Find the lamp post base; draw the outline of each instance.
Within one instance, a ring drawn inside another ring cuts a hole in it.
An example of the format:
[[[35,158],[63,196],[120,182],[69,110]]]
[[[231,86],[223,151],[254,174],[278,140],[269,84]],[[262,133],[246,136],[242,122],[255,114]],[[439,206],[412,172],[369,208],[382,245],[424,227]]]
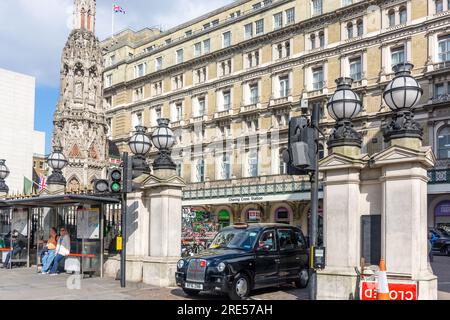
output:
[[[405,111],[400,111],[395,114],[390,122],[383,129],[383,133],[385,142],[390,142],[395,139],[399,139],[412,138],[422,140],[423,132],[423,128],[413,118],[413,113],[409,110],[403,110]]]

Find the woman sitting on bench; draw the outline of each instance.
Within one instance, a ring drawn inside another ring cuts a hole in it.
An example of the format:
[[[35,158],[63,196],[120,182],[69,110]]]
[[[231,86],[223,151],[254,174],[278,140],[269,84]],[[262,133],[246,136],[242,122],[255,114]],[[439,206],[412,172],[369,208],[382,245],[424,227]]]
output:
[[[50,275],[57,275],[58,273],[58,267],[61,260],[70,254],[70,237],[64,227],[63,226],[60,230],[60,236],[58,240],[55,252],[55,257],[50,271]]]

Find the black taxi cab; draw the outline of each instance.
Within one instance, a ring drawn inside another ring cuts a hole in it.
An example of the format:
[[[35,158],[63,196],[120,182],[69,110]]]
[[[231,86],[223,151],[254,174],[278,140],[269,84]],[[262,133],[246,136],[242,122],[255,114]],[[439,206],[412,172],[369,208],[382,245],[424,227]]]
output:
[[[239,300],[247,298],[252,290],[267,287],[277,286],[288,283],[294,283],[298,287],[303,288],[307,286],[309,278],[308,264],[309,260],[309,252],[304,236],[299,228],[283,224],[261,224],[238,224],[222,229],[215,237],[209,248],[197,255],[179,260],[177,265],[176,282],[187,295],[193,296],[203,291],[216,291],[226,293],[232,300]]]

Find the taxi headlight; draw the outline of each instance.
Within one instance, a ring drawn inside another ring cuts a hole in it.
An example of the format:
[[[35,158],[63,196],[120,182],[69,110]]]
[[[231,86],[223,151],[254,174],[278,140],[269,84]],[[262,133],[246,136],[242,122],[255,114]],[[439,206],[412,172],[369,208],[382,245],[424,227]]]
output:
[[[183,268],[183,267],[185,263],[186,262],[182,259],[178,261],[177,266],[179,269]]]
[[[226,266],[226,264],[222,262],[218,264],[217,268],[219,272],[223,272],[225,270]]]

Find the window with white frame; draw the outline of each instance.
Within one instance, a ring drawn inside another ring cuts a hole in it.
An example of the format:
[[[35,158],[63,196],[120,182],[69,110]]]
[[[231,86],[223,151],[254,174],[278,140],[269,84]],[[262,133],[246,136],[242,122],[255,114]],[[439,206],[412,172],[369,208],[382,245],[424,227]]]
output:
[[[438,159],[446,159],[450,158],[450,128],[449,126],[445,126],[441,128],[440,128],[437,135],[437,145],[438,149],[437,156],[438,154]]]
[[[207,68],[205,67],[204,67],[194,70],[194,80],[195,84],[202,83],[206,81],[207,79]]]
[[[353,0],[342,0],[342,7],[350,5],[353,3]]]
[[[200,159],[196,161],[195,172],[196,182],[204,182],[205,180],[205,163],[204,159]]]
[[[257,104],[259,101],[259,88],[258,83],[253,83],[249,84],[249,94],[250,92],[249,103],[252,104]]]
[[[438,60],[439,62],[443,62],[450,61],[450,34],[438,38]]]
[[[143,99],[144,97],[144,87],[138,87],[133,90],[133,101],[138,101]]]
[[[225,138],[231,135],[231,126],[229,124],[225,124],[218,127],[219,131],[219,135],[222,137],[226,137]]]
[[[141,77],[145,75],[146,69],[146,64],[144,63],[140,63],[134,67],[134,72],[135,78]]]
[[[249,119],[245,121],[245,131],[248,133],[255,132],[259,129],[259,125],[257,117],[256,119]]]
[[[210,39],[207,39],[203,41],[203,45],[204,53],[206,54],[210,53],[211,49],[210,44]]]
[[[227,47],[231,46],[231,31],[229,31],[224,33],[223,34],[223,48],[227,48]]]
[[[362,61],[361,57],[354,57],[356,58],[351,58],[349,61],[350,72],[350,76],[354,81],[358,81],[362,79]]]
[[[199,57],[202,53],[202,45],[200,41],[199,43],[195,43],[194,46],[194,55],[195,57]]]
[[[219,75],[222,76],[228,75],[231,74],[232,68],[232,63],[231,59],[227,59],[229,60],[225,60],[218,63],[219,69]]]
[[[152,126],[156,126],[158,125],[157,121],[162,118],[162,108],[161,106],[157,106],[152,109]]]
[[[219,19],[215,19],[217,20],[212,21],[212,27],[214,27],[218,25],[219,23]]]
[[[288,75],[284,75],[279,77],[279,90],[280,88],[279,96],[280,98],[287,97],[290,95],[290,88],[289,77]]]
[[[261,19],[255,22],[255,34],[258,35],[263,34],[264,32],[264,19]]]
[[[111,97],[106,97],[104,98],[105,104],[107,110],[111,108],[112,106],[112,97],[110,96]]]
[[[313,90],[319,90],[323,89],[324,85],[324,76],[323,67],[312,68],[312,73],[313,83],[312,81],[313,86]]]
[[[155,63],[155,67],[156,71],[158,71],[162,69],[163,59],[162,57],[158,57],[157,59],[156,57]]]
[[[287,113],[282,113],[275,115],[276,125],[278,128],[283,127],[287,125],[288,125],[289,121],[289,114]]]
[[[223,100],[222,109],[224,111],[229,110],[231,107],[231,91],[229,90],[226,90],[222,91],[222,96]]]
[[[257,3],[252,5],[252,8],[253,10],[257,10],[261,8],[262,7],[262,3],[260,2]]]
[[[316,38],[315,34],[311,34],[310,37],[310,47],[311,49],[315,49],[316,47]]]
[[[183,86],[183,74],[179,74],[179,75],[174,76],[172,81],[173,90],[181,89]]]
[[[277,172],[281,175],[283,175],[287,174],[287,164],[284,160],[283,153],[286,148],[283,148],[281,149],[280,150],[278,159],[279,163],[279,172]]]
[[[295,8],[291,8],[285,11],[286,19],[286,24],[291,24],[295,22]]]
[[[280,29],[283,25],[283,13],[281,12],[276,14],[273,17],[273,29],[275,30]]]
[[[325,35],[323,31],[321,31],[318,33],[319,43],[319,48],[323,48],[325,45]]]
[[[183,62],[184,58],[184,50],[182,49],[180,49],[176,51],[176,63],[178,64]]]
[[[357,31],[357,35],[358,37],[363,36],[364,32],[364,24],[362,19],[358,19],[356,23]]]
[[[222,156],[221,174],[221,178],[227,180],[231,179],[231,161],[230,156],[224,153]]]
[[[405,47],[403,44],[402,46],[391,48],[391,66],[393,66],[399,63],[401,63],[406,62],[405,55]]]
[[[435,99],[439,99],[445,95],[446,95],[446,92],[444,83],[436,83],[434,87],[434,97]]]
[[[198,103],[197,116],[203,116],[205,114],[206,106],[206,100],[205,96],[204,96],[196,98],[198,99]]]
[[[450,0],[434,0],[435,8],[436,13],[441,13],[450,10]]]
[[[105,78],[105,83],[106,87],[108,87],[112,86],[112,74],[108,74],[110,75],[106,75]]]
[[[162,93],[162,81],[157,81],[152,84],[153,95],[155,96],[163,94]]]
[[[246,41],[247,39],[251,39],[253,36],[253,23],[249,23],[244,26],[244,32]]]
[[[347,39],[352,39],[353,37],[353,24],[352,22],[348,22],[346,26]]]
[[[248,177],[254,177],[258,176],[258,152],[256,149],[252,149],[247,152],[247,156],[248,172],[247,171]]]
[[[110,63],[109,65],[111,66],[115,64],[116,62],[116,55],[111,55],[110,58]]]
[[[312,0],[312,15],[319,15],[323,13],[323,5],[322,0]]]
[[[406,24],[407,22],[407,10],[405,6],[401,6],[399,9],[399,20],[400,24]]]
[[[132,126],[133,130],[136,126],[141,126],[143,125],[142,120],[142,112],[140,111],[136,112],[135,111],[132,115]]]
[[[172,117],[174,122],[177,122],[182,120],[183,118],[183,106],[182,102],[176,102],[178,103],[174,103],[174,108]]]
[[[396,17],[395,11],[394,9],[390,9],[388,12],[388,23],[389,27],[391,27],[395,26],[396,22],[396,20],[395,15]]]

